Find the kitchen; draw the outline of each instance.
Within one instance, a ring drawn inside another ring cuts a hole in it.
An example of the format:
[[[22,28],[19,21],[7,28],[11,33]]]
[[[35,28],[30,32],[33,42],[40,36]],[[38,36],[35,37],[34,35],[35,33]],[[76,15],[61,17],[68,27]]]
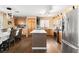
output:
[[[72,5],[64,6],[65,5],[61,6],[43,5],[35,5],[37,6],[33,5],[34,6],[30,5],[26,5],[22,6],[21,5],[11,6],[13,5],[7,6],[5,5],[3,6],[4,5],[0,6],[0,12],[1,10],[0,15],[0,51],[6,53],[4,52],[11,53],[47,53],[45,52],[50,53],[58,53],[62,52],[62,37],[63,25],[64,15],[68,12],[72,10],[73,10]]]

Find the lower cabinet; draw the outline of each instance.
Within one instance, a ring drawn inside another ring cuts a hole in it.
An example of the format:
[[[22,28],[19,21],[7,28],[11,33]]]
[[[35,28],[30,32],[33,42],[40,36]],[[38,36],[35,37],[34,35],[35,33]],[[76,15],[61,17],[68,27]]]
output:
[[[54,33],[53,29],[45,29],[45,30],[47,33],[47,35],[53,36],[54,34]]]
[[[22,29],[22,34],[26,36],[27,38],[28,36],[28,29]]]

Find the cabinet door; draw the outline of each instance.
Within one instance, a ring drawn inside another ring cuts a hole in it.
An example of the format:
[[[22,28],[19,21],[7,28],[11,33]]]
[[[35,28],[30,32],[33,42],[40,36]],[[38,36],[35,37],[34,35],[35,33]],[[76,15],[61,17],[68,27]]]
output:
[[[29,29],[33,28],[32,27],[31,24],[32,26],[31,20],[28,19],[27,24]]]
[[[32,17],[34,18],[31,17],[27,18],[27,19],[26,23],[27,21],[28,31],[30,35],[30,32],[36,28],[36,17]]]
[[[0,28],[4,27],[3,26],[2,23],[3,25],[3,16],[0,15]]]
[[[53,29],[45,29],[45,30],[47,33],[47,35],[53,36],[54,34],[54,33]]]
[[[32,29],[35,29],[36,27],[36,20],[34,19],[31,20],[31,25]]]
[[[8,28],[8,19],[6,15],[4,15],[3,18],[3,28]]]

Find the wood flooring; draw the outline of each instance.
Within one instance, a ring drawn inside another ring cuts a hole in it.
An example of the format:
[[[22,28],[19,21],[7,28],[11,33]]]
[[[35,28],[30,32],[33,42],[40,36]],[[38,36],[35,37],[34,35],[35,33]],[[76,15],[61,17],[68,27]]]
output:
[[[47,45],[47,50],[37,50],[33,51],[32,48],[32,36],[30,36],[27,38],[24,36],[22,36],[22,39],[18,42],[16,43],[12,46],[10,48],[7,52],[8,53],[60,53],[61,51],[61,44],[59,43],[57,43],[56,39],[52,38],[54,37],[49,36],[48,35],[46,41],[47,39],[47,43],[46,47]]]

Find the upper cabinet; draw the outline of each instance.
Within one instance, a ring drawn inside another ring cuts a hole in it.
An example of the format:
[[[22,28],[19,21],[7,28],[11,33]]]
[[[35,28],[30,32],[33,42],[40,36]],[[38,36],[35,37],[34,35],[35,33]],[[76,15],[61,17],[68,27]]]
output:
[[[26,18],[24,17],[16,17],[14,20],[14,22],[16,26],[20,25],[24,25],[26,22]]]
[[[55,27],[59,27],[61,30],[62,24],[62,17],[64,16],[61,15],[59,16],[51,17],[50,21],[49,22],[49,27],[55,29],[57,28]]]
[[[4,14],[3,17],[3,28],[8,28],[9,26],[8,21],[7,14]]]
[[[1,11],[0,13],[0,29],[2,29],[3,25],[3,15]]]
[[[0,12],[0,29],[3,29],[8,28],[8,21],[6,13]]]
[[[0,12],[0,29],[6,29],[12,26],[12,20],[8,14],[3,12]]]

